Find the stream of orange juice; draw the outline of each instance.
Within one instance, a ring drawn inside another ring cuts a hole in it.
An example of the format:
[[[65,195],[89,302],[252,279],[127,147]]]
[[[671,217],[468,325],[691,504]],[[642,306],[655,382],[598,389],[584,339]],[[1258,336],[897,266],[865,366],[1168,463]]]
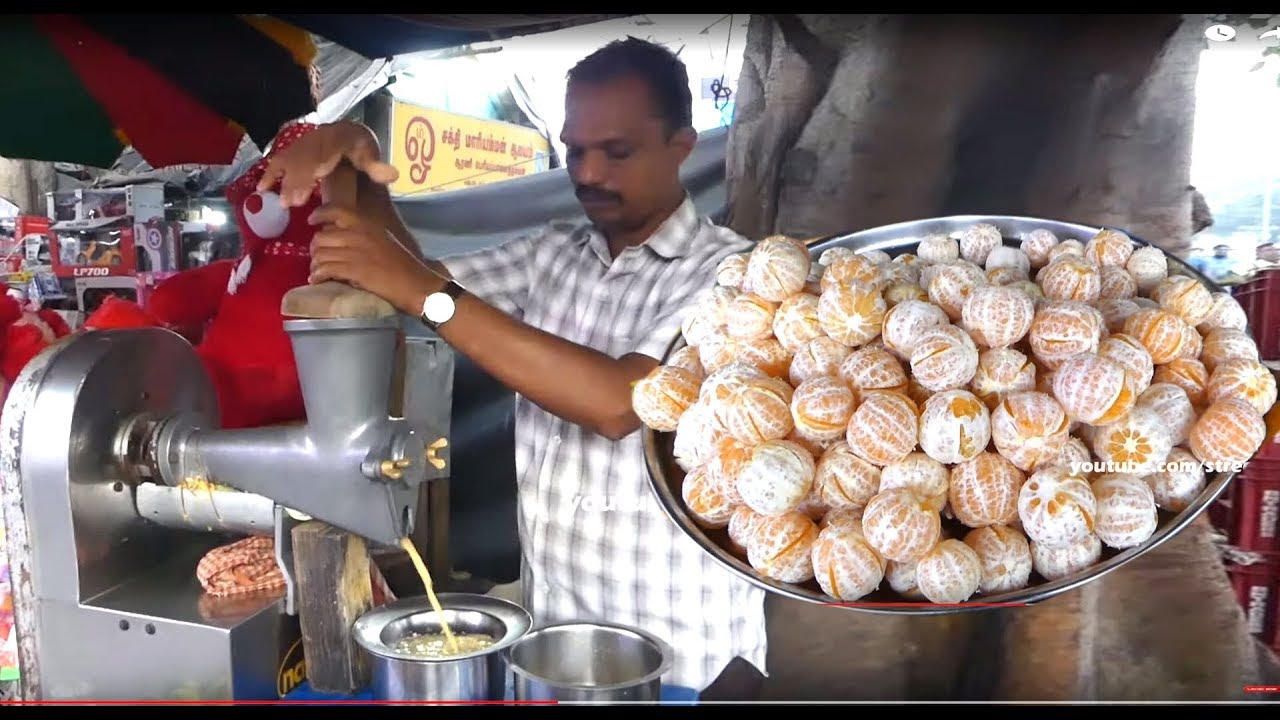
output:
[[[412,541],[409,537],[403,537],[400,542],[401,547],[408,553],[423,583],[429,602],[439,618],[442,630],[452,652],[456,653],[460,652],[458,641],[452,632],[446,619],[441,605],[434,591],[433,584],[429,571]]]

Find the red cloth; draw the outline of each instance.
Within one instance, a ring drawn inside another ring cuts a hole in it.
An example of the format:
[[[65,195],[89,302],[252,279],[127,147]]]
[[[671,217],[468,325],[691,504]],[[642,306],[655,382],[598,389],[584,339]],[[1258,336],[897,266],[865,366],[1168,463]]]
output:
[[[315,230],[308,218],[320,204],[318,188],[306,206],[284,209],[275,192],[257,193],[256,186],[270,157],[317,126],[297,123],[280,131],[268,154],[231,185],[225,194],[233,207],[242,242],[242,257],[237,261],[227,260],[179,273],[156,286],[145,308],[125,308],[117,303],[105,304],[85,322],[88,329],[104,329],[161,325],[176,330],[203,325],[205,329],[196,350],[204,362],[217,391],[223,428],[245,428],[305,420],[305,412],[290,341],[284,330],[280,307],[285,292],[308,283],[310,271],[310,246]]]
[[[59,314],[51,310],[33,311],[24,307],[13,296],[0,294],[0,375],[4,379],[2,391],[4,396],[29,362],[49,345],[70,334],[70,328]]]

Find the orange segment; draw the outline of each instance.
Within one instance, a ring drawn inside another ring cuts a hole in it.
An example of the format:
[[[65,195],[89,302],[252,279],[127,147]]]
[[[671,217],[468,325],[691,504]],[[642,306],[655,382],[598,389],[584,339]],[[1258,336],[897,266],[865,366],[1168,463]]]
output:
[[[925,500],[906,487],[880,492],[868,503],[863,515],[863,531],[866,538],[883,558],[901,562],[913,562],[924,556],[939,541],[941,530],[941,519],[939,513],[931,508]]]
[[[1194,455],[1204,463],[1217,464],[1242,464],[1250,460],[1261,446],[1266,436],[1266,426],[1263,416],[1246,400],[1235,398],[1227,398],[1213,403],[1200,417],[1190,431],[1189,446]]]
[[[750,291],[773,303],[780,303],[788,297],[803,290],[810,272],[812,261],[807,248],[800,240],[779,236],[772,236],[760,241],[750,253],[744,279]]]
[[[850,354],[841,365],[839,369],[839,377],[848,384],[857,400],[861,401],[866,393],[877,390],[897,392],[905,392],[908,385],[908,376],[901,363],[885,348],[863,348]]]
[[[812,561],[815,577],[822,591],[838,601],[847,602],[855,601],[869,594],[878,588],[883,579],[886,562],[866,539],[862,533],[842,525],[834,525],[820,531],[812,549]]]
[[[900,460],[917,447],[919,438],[918,406],[903,394],[883,391],[872,391],[866,395],[851,417],[846,433],[846,440],[853,453],[869,463],[882,467]]]
[[[855,397],[853,392],[843,380],[829,376],[821,376],[806,381],[797,387],[792,395],[791,414],[796,433],[803,439],[818,443],[828,443],[842,438],[855,407]]]
[[[761,340],[772,336],[774,319],[779,305],[755,294],[747,292],[738,295],[730,301],[724,312],[724,321],[727,334],[736,340]]]
[[[923,387],[934,392],[960,388],[968,385],[977,371],[979,356],[976,344],[964,330],[954,325],[947,325],[928,330],[916,346],[910,360],[911,374]]]
[[[975,288],[966,299],[962,307],[962,324],[980,347],[989,348],[1008,347],[1020,341],[1029,331],[1035,312],[1035,304],[1027,294],[1018,289],[1009,287],[990,286]]]
[[[970,460],[987,447],[990,439],[990,418],[988,409],[970,391],[957,389],[944,391],[934,395],[926,402],[920,420],[920,446],[928,456],[944,464],[953,464]]]
[[[1183,390],[1192,404],[1198,406],[1205,403],[1209,381],[1209,373],[1203,364],[1197,360],[1185,358],[1177,358],[1155,369],[1153,383],[1165,383],[1175,385]]]
[[[1110,267],[1123,268],[1131,257],[1134,250],[1133,243],[1127,235],[1120,231],[1112,229],[1103,229],[1087,242],[1084,248],[1084,258],[1094,265],[1101,267]]]
[[[752,568],[766,577],[786,583],[800,583],[813,579],[812,549],[818,537],[818,526],[806,515],[794,512],[779,516],[761,518],[756,524],[747,544],[748,561]]]
[[[1038,282],[1046,298],[1061,301],[1076,301],[1086,303],[1093,303],[1099,299],[1101,288],[1101,278],[1096,266],[1082,258],[1069,255],[1052,262],[1040,272]]]
[[[800,293],[787,298],[779,305],[772,321],[772,333],[782,346],[790,352],[797,353],[814,340],[825,335],[818,318],[818,296],[807,293]]]
[[[1092,353],[1096,351],[1102,338],[1104,322],[1100,312],[1087,304],[1073,301],[1049,301],[1038,308],[1028,335],[1029,344],[1035,358],[1048,369],[1055,370],[1069,358],[1081,353]]]
[[[1163,309],[1144,308],[1131,315],[1126,319],[1123,330],[1124,334],[1135,338],[1140,341],[1147,350],[1155,365],[1163,365],[1178,357],[1184,342],[1184,333],[1186,325],[1179,316]]]
[[[1257,361],[1240,358],[1234,358],[1218,363],[1210,378],[1207,389],[1207,397],[1210,403],[1229,398],[1243,399],[1263,415],[1270,411],[1277,399],[1277,385],[1275,377],[1271,370]]]
[[[957,604],[967,601],[979,588],[983,577],[981,559],[973,549],[958,539],[944,539],[920,559],[916,568],[916,583],[921,593],[931,602],[942,604]]]
[[[1015,591],[1027,587],[1032,569],[1032,560],[1028,541],[1021,531],[1007,525],[992,525],[973,530],[964,535],[963,542],[977,554],[983,575],[978,590],[987,595]]]
[[[980,268],[969,264],[951,264],[937,267],[925,284],[929,299],[935,305],[943,309],[951,322],[961,321],[963,304],[970,292],[976,288],[987,285],[986,275]]]
[[[1050,395],[1034,391],[1023,391],[1010,394],[991,412],[992,439],[997,451],[1019,469],[1027,473],[1057,460],[1063,446],[1069,436],[1069,420],[1061,405]]]
[[[879,335],[887,308],[884,298],[874,286],[861,283],[851,284],[834,284],[823,290],[819,299],[818,318],[824,332],[831,338],[849,347],[857,347],[868,343]]]
[[[686,507],[702,527],[710,529],[726,528],[735,507],[724,494],[719,492],[708,478],[704,469],[699,468],[685,476],[682,485],[682,498]]]
[[[785,438],[794,428],[790,410],[793,390],[787,382],[772,377],[745,379],[738,391],[725,400],[722,416],[728,434],[742,443],[753,446],[766,441]]]
[[[1062,466],[1055,466],[1035,472],[1023,485],[1018,496],[1018,515],[1031,542],[1051,548],[1068,547],[1083,541],[1094,532],[1097,504],[1090,485],[1083,477]]]
[[[972,459],[952,467],[948,497],[951,511],[957,519],[967,527],[973,528],[1010,523],[1017,519],[1017,501],[1019,489],[1024,481],[1024,474],[1007,459],[997,453],[982,452]]]
[[[1110,360],[1096,355],[1080,354],[1066,361],[1054,375],[1053,394],[1069,417],[1073,420],[1092,425],[1104,425],[1117,419],[1130,409],[1136,401],[1133,381],[1121,366]]]
[[[813,377],[837,375],[841,365],[851,352],[850,348],[825,336],[814,339],[797,351],[789,366],[788,376],[792,385],[796,386]]]
[[[814,482],[816,491],[821,502],[833,510],[848,509],[861,510],[880,489],[882,474],[879,468],[858,457],[845,442],[838,442],[826,450],[817,462]]]
[[[1119,549],[1127,549],[1140,545],[1152,536],[1158,525],[1158,513],[1154,495],[1150,487],[1136,475],[1115,473],[1102,476],[1092,484],[1097,504],[1096,535],[1106,546]]]
[[[681,415],[697,400],[700,387],[700,380],[687,370],[672,366],[658,366],[633,386],[632,395],[632,405],[637,417],[647,426],[659,432],[675,432]]]
[[[826,267],[821,279],[820,288],[822,292],[839,285],[863,285],[873,289],[879,289],[881,280],[881,272],[879,266],[871,259],[864,255],[842,255],[833,259]]]

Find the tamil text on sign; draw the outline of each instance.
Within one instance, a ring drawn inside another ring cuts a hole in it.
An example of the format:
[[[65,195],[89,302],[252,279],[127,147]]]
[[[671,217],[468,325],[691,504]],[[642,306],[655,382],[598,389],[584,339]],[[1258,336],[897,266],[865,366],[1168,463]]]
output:
[[[390,190],[401,195],[455,190],[533,174],[549,167],[549,144],[546,138],[535,130],[504,122],[475,118],[400,102],[393,104],[389,159],[399,172],[399,177]]]

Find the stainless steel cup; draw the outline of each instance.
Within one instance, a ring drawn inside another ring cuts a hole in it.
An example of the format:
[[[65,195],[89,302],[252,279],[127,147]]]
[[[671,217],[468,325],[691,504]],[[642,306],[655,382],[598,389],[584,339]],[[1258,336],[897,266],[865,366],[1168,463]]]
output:
[[[673,657],[670,646],[652,634],[622,625],[594,622],[573,622],[547,626],[530,632],[512,644],[506,652],[514,679],[514,699],[598,702],[659,702],[661,678],[670,669]]]
[[[497,641],[484,651],[447,659],[428,659],[396,652],[394,648],[398,641],[410,635],[441,633],[441,619],[425,597],[404,598],[366,613],[355,624],[353,631],[357,643],[371,663],[371,689],[374,700],[437,700],[441,701],[504,700],[510,671],[503,651],[527,633],[532,624],[530,615],[517,605],[500,599],[482,595],[444,593],[438,596],[445,620],[453,632],[459,634],[485,633]]]

